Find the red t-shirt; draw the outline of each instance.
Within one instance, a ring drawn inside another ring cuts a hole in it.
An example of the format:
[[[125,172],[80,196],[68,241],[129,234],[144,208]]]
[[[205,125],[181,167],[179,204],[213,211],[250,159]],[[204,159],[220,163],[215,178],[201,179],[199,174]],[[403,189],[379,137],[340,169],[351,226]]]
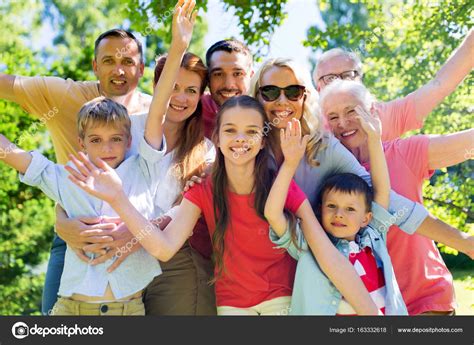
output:
[[[205,136],[210,139],[213,131],[215,127],[216,115],[219,109],[219,107],[212,98],[210,94],[205,94],[201,96],[202,112],[202,116]]]
[[[453,310],[456,306],[453,285],[453,279],[440,254],[434,242],[426,237],[417,234],[409,235],[392,225],[387,237],[387,246],[398,283],[404,300],[410,315],[416,315],[428,311],[446,311]],[[433,172],[429,170],[428,161],[429,136],[418,135],[404,139],[400,139],[383,143],[384,150],[389,172],[392,189],[399,194],[413,201],[422,203],[422,184],[425,179],[429,179]],[[369,171],[369,164],[361,164]]]
[[[269,238],[269,224],[258,216],[254,208],[254,200],[255,194],[241,195],[227,191],[230,213],[229,227],[226,229],[225,240],[224,260],[225,270],[216,282],[216,296],[217,306],[228,306],[244,308],[250,307],[274,298],[291,295],[296,267],[296,263],[284,249],[275,249]],[[200,208],[207,224],[211,238],[215,230],[211,179],[207,178],[202,184],[195,186],[183,196]],[[306,197],[293,180],[288,191],[285,207],[288,211],[295,213]]]

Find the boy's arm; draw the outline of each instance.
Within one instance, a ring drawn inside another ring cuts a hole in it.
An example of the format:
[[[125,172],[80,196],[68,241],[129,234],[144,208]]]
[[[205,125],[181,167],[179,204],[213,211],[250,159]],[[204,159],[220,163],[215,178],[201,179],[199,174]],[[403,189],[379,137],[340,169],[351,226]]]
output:
[[[7,138],[0,134],[0,159],[7,164],[18,171],[22,174],[26,172],[32,160],[32,157],[30,153],[19,148],[7,139]]]
[[[344,257],[335,247],[329,239],[314,214],[308,200],[305,200],[298,210],[296,214],[301,220],[301,225],[305,238],[322,270],[350,304],[354,308],[358,315],[378,315],[378,309],[369,294],[361,279],[347,258]]]
[[[355,110],[358,114],[357,118],[368,137],[367,140],[371,170],[371,175],[374,192],[374,201],[386,209],[388,208],[390,199],[390,178],[381,140],[381,123],[375,111],[372,114],[364,110],[361,106],[357,106]]]
[[[14,88],[15,76],[6,74],[0,73],[0,99],[3,99],[9,101],[17,102],[14,92]]]
[[[284,214],[284,208],[290,184],[300,161],[304,154],[308,140],[308,136],[301,138],[301,126],[299,120],[293,119],[287,126],[285,130],[281,129],[280,134],[281,146],[284,157],[284,161],[273,184],[265,205],[264,214],[276,234],[280,237],[285,233],[287,225],[287,220]]]
[[[179,0],[173,15],[172,34],[172,40],[168,56],[165,65],[158,81],[155,87],[146,124],[145,133],[145,139],[153,148],[158,149],[161,147],[163,132],[163,125],[171,96],[173,91],[175,81],[177,77],[183,56],[188,46],[192,36],[193,27],[197,12],[193,12],[195,3],[188,0]]]
[[[430,170],[433,170],[447,167],[458,164],[466,160],[474,158],[474,129],[470,129],[451,134],[434,136],[430,136],[428,152],[428,166]]]

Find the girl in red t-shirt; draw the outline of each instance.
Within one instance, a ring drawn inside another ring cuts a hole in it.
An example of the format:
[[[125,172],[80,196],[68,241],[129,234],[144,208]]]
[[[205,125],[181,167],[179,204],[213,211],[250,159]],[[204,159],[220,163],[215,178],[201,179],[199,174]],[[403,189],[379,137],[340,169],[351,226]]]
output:
[[[190,235],[199,217],[203,214],[211,234],[214,253],[217,308],[220,315],[286,315],[289,308],[295,269],[295,263],[284,250],[273,247],[269,237],[269,225],[264,216],[265,204],[276,173],[269,168],[271,156],[264,137],[265,111],[258,101],[248,96],[239,96],[228,100],[221,108],[217,116],[217,125],[212,139],[218,149],[211,177],[185,194],[183,199],[166,228],[160,231],[137,211],[122,189],[120,178],[105,164],[100,164],[99,168],[92,165],[84,155],[79,155],[80,162],[74,160],[79,170],[71,177],[80,187],[110,204],[147,251],[162,261],[167,261],[176,253]],[[377,309],[353,268],[331,243],[316,219],[308,201],[294,181],[290,186],[284,207],[301,219],[301,225],[319,246],[312,251],[323,270],[360,314],[377,314]],[[305,147],[304,138],[301,147]]]

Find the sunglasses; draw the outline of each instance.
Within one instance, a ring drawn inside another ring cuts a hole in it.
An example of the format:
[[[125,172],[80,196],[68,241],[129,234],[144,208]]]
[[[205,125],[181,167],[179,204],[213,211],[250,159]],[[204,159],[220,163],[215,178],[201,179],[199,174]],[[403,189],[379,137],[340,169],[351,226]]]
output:
[[[259,88],[259,92],[265,102],[272,102],[276,100],[280,97],[282,90],[284,93],[286,98],[291,101],[298,101],[304,95],[305,91],[305,87],[301,85],[291,85],[284,88],[281,88],[277,86],[272,85],[268,85]]]

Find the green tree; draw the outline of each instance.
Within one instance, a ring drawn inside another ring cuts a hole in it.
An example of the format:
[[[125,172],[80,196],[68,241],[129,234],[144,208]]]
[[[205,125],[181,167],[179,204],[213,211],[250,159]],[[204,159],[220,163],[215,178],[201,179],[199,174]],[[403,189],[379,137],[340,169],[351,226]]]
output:
[[[0,35],[0,71],[8,74],[28,76],[39,75],[52,75],[75,80],[95,80],[91,67],[94,51],[94,41],[101,32],[117,27],[134,30],[128,19],[130,9],[120,0],[30,0],[22,2],[10,0],[0,2],[0,26],[4,34]],[[35,274],[35,268],[47,259],[53,235],[54,213],[54,204],[39,189],[33,188],[19,182],[17,173],[6,165],[0,164],[0,267],[0,315],[29,314],[39,314],[44,274]],[[19,146],[28,150],[39,149],[51,159],[55,158],[45,126],[28,115],[16,104],[0,100],[0,111],[2,118],[0,125],[0,132]],[[153,75],[154,57],[163,52],[166,46],[164,28],[163,24],[159,29],[142,36],[145,48],[147,65],[140,87],[145,91],[152,92],[151,83]],[[30,43],[39,40],[44,23],[48,23],[56,34],[51,46],[37,51]],[[203,38],[207,29],[206,23],[201,22],[195,31],[192,48],[200,53],[204,52]]]
[[[222,0],[225,10],[234,9],[235,13],[239,20],[239,29],[247,44],[251,47],[257,58],[261,56],[261,50],[264,46],[268,45],[275,29],[283,22],[287,15],[285,10],[286,0],[273,0],[269,1],[249,0]],[[152,0],[148,3],[144,4],[136,0],[126,0],[127,6],[129,10],[129,18],[133,28],[139,32],[146,33],[159,28],[164,35],[159,37],[165,37],[165,41],[169,43],[171,38],[170,22],[169,18],[176,3],[176,0]],[[194,37],[189,50],[201,56],[199,49],[195,49],[194,45],[199,38],[194,35]],[[206,11],[207,7],[207,0],[197,2],[197,7]]]
[[[0,170],[0,252],[0,314],[5,315],[38,313],[41,297],[44,275],[36,276],[32,271],[33,267],[45,260],[53,232],[53,203],[38,190],[19,183],[18,174],[12,169],[2,164]],[[29,75],[43,74],[47,72],[38,57],[25,42],[33,40],[32,33],[39,31],[42,5],[39,1],[31,0],[23,2],[13,1],[0,4],[0,26],[4,34],[0,35],[0,69],[6,73]],[[44,127],[35,122],[16,105],[0,100],[0,111],[2,119],[0,123],[0,132],[26,149],[44,148],[47,154],[51,153],[46,138]],[[23,19],[19,26],[19,17]]]

